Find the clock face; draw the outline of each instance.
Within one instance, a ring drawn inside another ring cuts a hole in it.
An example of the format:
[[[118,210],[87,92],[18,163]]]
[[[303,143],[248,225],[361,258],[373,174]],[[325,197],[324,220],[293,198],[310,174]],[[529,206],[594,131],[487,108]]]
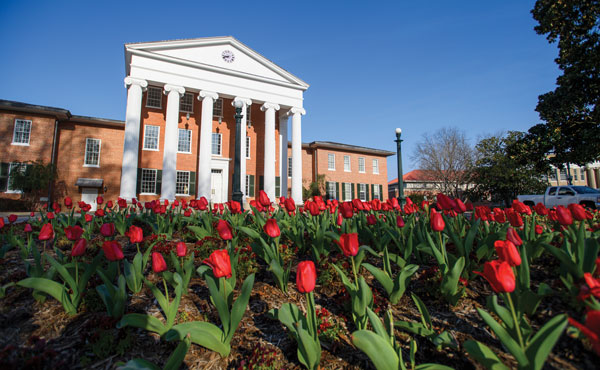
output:
[[[222,52],[222,57],[225,62],[229,63],[233,62],[235,58],[234,53],[230,50],[226,50]]]

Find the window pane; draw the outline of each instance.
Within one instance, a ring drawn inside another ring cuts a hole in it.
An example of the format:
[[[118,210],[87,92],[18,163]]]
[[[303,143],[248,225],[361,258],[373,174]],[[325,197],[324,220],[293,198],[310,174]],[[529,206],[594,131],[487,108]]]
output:
[[[189,193],[189,182],[190,172],[186,171],[177,171],[176,178],[176,194],[184,195],[188,195]]]
[[[212,133],[212,154],[215,155],[221,155],[221,134],[219,133]]]
[[[144,140],[144,149],[157,150],[158,150],[159,134],[159,130],[160,130],[159,126],[146,125],[145,127]]]
[[[351,200],[352,194],[351,196],[352,187],[351,189],[352,184],[350,183],[345,183],[345,194],[344,196],[345,200]]]
[[[335,170],[335,155],[333,154],[328,154],[328,169],[331,170]]]
[[[100,144],[100,139],[95,139],[87,138],[86,143],[85,160],[83,164],[93,166],[99,166]]]
[[[223,117],[222,105],[223,107],[223,101],[220,97],[219,99],[214,100],[213,107],[213,116]]]
[[[378,174],[379,173],[378,160],[379,159],[373,159],[373,172],[374,174]]]
[[[365,172],[365,159],[363,157],[359,157],[358,162],[359,168],[359,172]]]
[[[251,107],[252,106],[248,105],[246,107],[246,113],[247,125],[250,125],[251,123]]]
[[[145,193],[156,194],[156,184],[157,170],[151,169],[142,169],[141,188],[141,193]]]
[[[15,128],[13,140],[13,143],[18,144],[29,144],[30,138],[31,125],[31,121],[27,120],[15,120]]]
[[[245,178],[245,189],[244,193],[247,197],[249,193],[249,185],[250,179],[249,175],[246,175]]]
[[[154,87],[148,87],[147,94],[147,100],[146,105],[147,107],[156,108],[161,108],[162,106],[162,88]]]
[[[247,136],[246,139],[246,158],[249,159],[250,157],[250,150],[251,140],[249,136]]]
[[[288,177],[292,177],[292,157],[288,157]]]
[[[350,156],[344,156],[344,171],[350,172],[351,171]]]
[[[191,93],[185,93],[183,97],[181,98],[180,103],[180,111],[185,112],[193,113],[193,94]]]
[[[178,142],[178,152],[187,153],[191,153],[191,135],[192,131],[191,130],[183,129],[179,129]]]
[[[366,201],[366,184],[359,184],[359,199],[362,201]]]

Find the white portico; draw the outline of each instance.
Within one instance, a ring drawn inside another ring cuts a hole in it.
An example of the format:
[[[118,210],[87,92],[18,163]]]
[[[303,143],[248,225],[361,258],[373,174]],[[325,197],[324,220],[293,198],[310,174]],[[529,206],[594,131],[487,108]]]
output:
[[[163,199],[173,200],[181,194],[181,143],[178,138],[182,122],[181,102],[188,103],[184,98],[191,93],[200,101],[199,128],[197,135],[191,135],[191,147],[197,148],[197,158],[184,157],[188,168],[192,160],[196,165],[195,171],[188,171],[188,184],[196,190],[188,194],[214,201],[227,201],[230,168],[233,164],[233,158],[215,157],[214,142],[215,103],[220,99],[243,102],[243,112],[247,112],[247,107],[255,107],[255,114],[262,113],[265,117],[252,117],[252,125],[260,125],[261,138],[254,143],[261,152],[261,186],[273,201],[276,195],[276,161],[280,176],[279,189],[287,189],[287,149],[288,131],[292,132],[292,197],[297,204],[302,204],[301,117],[305,112],[303,108],[303,93],[308,88],[307,84],[232,37],[215,37],[210,38],[125,44],[126,63],[127,111],[120,196],[125,199],[137,198],[140,192],[140,176],[143,176],[142,194],[149,188],[156,189],[156,195]],[[158,87],[166,97],[166,103],[161,108],[165,118],[157,132],[156,154],[162,153],[162,167],[149,173],[140,159],[140,148],[146,149],[147,134],[143,126],[149,114],[143,114],[142,100],[150,88],[155,92]],[[241,136],[242,153],[246,153],[246,142],[247,116],[243,113]],[[241,169],[241,186],[243,193],[246,188],[246,159],[242,154]],[[153,187],[148,186],[150,179],[162,185]],[[233,131],[225,142],[235,141],[235,135]],[[214,195],[216,186],[220,186],[224,193]],[[292,129],[288,130],[288,117],[292,117]]]

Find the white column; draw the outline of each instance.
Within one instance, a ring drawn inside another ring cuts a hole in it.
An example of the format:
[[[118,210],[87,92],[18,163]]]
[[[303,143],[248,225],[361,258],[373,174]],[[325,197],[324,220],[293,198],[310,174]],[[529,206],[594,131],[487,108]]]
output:
[[[163,159],[162,180],[161,199],[166,199],[170,201],[175,200],[176,186],[176,170],[178,139],[178,131],[179,113],[180,99],[186,91],[183,87],[168,84],[164,86],[164,92],[168,97],[167,101],[166,120],[166,124],[164,138],[164,152]]]
[[[128,87],[124,140],[122,170],[120,190],[120,197],[129,201],[133,198],[137,198],[136,190],[139,142],[140,127],[141,121],[141,112],[142,96],[143,92],[148,85],[147,81],[130,77],[126,77],[124,81],[126,89]]]
[[[292,197],[297,205],[303,204],[302,193],[302,156],[301,121],[301,115],[305,115],[305,110],[302,108],[298,108],[294,107],[289,110],[288,115],[292,115],[292,191]]]
[[[198,163],[197,197],[199,198],[204,196],[210,203],[211,200],[211,170],[212,148],[212,135],[213,113],[213,106],[214,100],[218,98],[218,93],[207,91],[201,91],[198,97],[198,99],[202,101],[202,108],[200,134],[200,143]]]
[[[264,190],[270,200],[276,202],[275,197],[275,164],[276,160],[275,131],[275,111],[280,109],[279,105],[272,103],[266,102],[261,106],[261,110],[265,112],[265,126],[264,149]]]
[[[287,190],[288,188],[288,127],[288,118],[287,114],[280,114],[279,121],[280,143],[280,181],[281,195],[287,198],[288,196]]]
[[[249,107],[252,103],[251,99],[246,98],[236,97],[232,102],[233,106],[237,100],[243,102],[242,111],[241,127],[240,134],[241,145],[240,178],[240,187],[243,194],[243,202],[247,196],[246,191],[246,142],[247,118],[246,114],[248,105]]]

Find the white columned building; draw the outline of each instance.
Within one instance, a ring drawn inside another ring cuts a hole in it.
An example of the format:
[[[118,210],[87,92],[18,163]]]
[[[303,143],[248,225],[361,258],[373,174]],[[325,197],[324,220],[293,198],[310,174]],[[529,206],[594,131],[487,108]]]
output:
[[[231,199],[230,183],[233,172],[233,147],[235,140],[235,123],[231,107],[226,107],[224,103],[237,99],[243,101],[241,136],[241,190],[246,197],[257,197],[261,186],[274,202],[277,195],[287,195],[287,166],[288,116],[292,116],[292,196],[298,205],[302,204],[301,116],[304,112],[303,95],[309,85],[232,37],[213,37],[196,39],[125,44],[126,68],[126,84],[128,91],[125,138],[120,194],[122,198],[152,197],[172,200],[177,196],[204,197],[213,202],[223,202]],[[264,136],[250,141],[249,153],[263,153],[263,164],[259,167],[256,156],[246,161],[247,107],[252,104],[260,106],[265,117],[251,117],[256,133]],[[167,96],[165,108],[162,98],[155,91],[163,91]],[[276,194],[276,179],[278,175],[280,193]],[[276,127],[276,114],[280,121],[279,132]],[[247,177],[254,182],[246,185]],[[195,105],[194,97],[202,102]],[[276,169],[276,158],[281,161]]]

